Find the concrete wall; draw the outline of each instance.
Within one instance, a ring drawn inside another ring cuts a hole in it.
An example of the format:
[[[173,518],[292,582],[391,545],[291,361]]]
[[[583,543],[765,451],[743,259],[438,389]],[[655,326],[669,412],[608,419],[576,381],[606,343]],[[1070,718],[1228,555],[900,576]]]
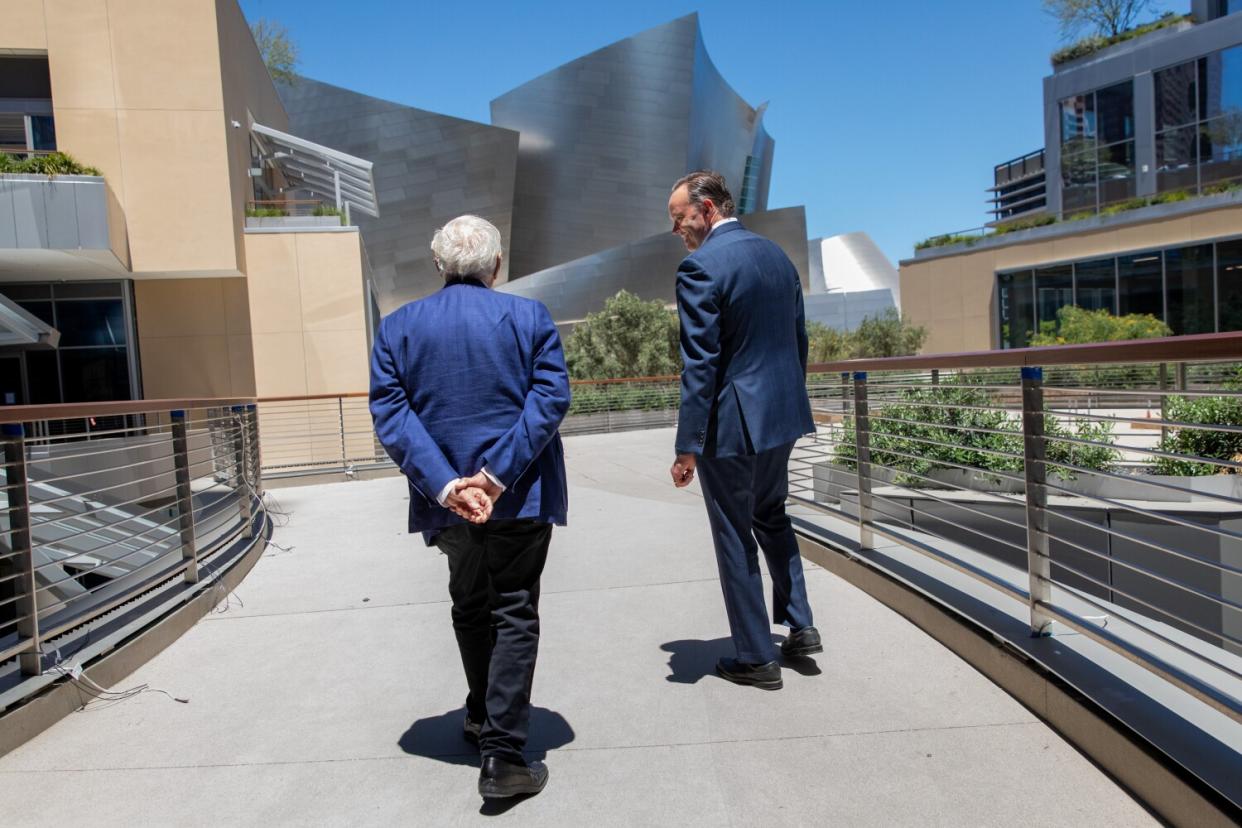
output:
[[[940,255],[903,261],[900,267],[902,310],[914,323],[928,327],[929,337],[921,353],[931,354],[998,348],[995,297],[995,275],[997,271],[1191,243],[1242,232],[1242,207],[1232,207],[1149,221],[1137,221],[1084,232],[1067,232],[1061,224],[1026,232],[1036,239]]]
[[[245,237],[249,276],[247,282],[256,394],[261,397],[329,394],[367,390],[369,378],[369,350],[361,238],[356,230],[309,232],[248,232]]]
[[[114,246],[123,261],[129,260],[136,275],[240,275],[244,269],[242,231],[247,166],[247,109],[259,120],[282,129],[287,123],[235,0],[26,0],[5,5],[0,49],[47,50],[59,149],[102,171],[122,214],[110,218],[127,233],[128,257],[119,238]]]
[[[134,282],[135,308],[144,397],[150,399],[181,397],[220,397],[253,395],[255,387],[255,369],[252,351],[246,278],[201,278],[197,279],[147,279]]]

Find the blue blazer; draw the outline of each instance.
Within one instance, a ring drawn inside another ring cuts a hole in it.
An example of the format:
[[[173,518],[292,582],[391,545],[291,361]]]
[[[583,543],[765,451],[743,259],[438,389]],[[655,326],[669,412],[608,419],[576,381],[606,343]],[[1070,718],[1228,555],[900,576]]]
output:
[[[422,531],[429,546],[439,530],[464,521],[435,500],[449,480],[473,475],[485,466],[507,487],[494,506],[492,519],[529,518],[565,525],[567,512],[567,491],[563,452],[557,428],[569,409],[570,389],[559,335],[546,307],[536,301],[490,290],[481,282],[469,279],[450,283],[433,295],[407,304],[383,319],[376,336],[371,361],[370,407],[378,440],[408,479],[410,487],[409,532]]]
[[[676,292],[680,323],[680,344],[684,365],[681,381],[681,401],[675,447],[677,452],[717,457],[759,454],[815,431],[805,381],[808,347],[800,278],[793,264],[775,243],[749,231],[736,221],[716,226],[702,246],[683,260],[678,270]]]

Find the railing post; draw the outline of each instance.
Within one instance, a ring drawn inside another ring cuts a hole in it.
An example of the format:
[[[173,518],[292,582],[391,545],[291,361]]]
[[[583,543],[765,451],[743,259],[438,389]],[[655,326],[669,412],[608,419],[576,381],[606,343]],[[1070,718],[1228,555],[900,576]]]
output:
[[[233,446],[235,477],[235,487],[239,495],[239,517],[243,527],[242,537],[249,538],[253,536],[251,494],[246,472],[247,457],[246,446],[246,429],[245,406],[238,405],[231,408],[237,426]]]
[[[1037,367],[1023,367],[1020,371],[1023,403],[1022,418],[1026,496],[1027,539],[1030,621],[1032,636],[1045,634],[1053,619],[1040,607],[1051,600],[1051,578],[1047,513],[1045,420],[1042,369]]]
[[[19,424],[6,424],[2,427],[11,536],[9,541],[12,551],[17,553],[16,560],[18,579],[14,585],[17,596],[15,604],[18,638],[29,639],[29,649],[19,655],[20,669],[23,675],[34,676],[42,673],[41,644],[38,615],[37,589],[30,522],[30,506],[23,425]]]
[[[1167,442],[1168,434],[1168,427],[1162,423],[1168,422],[1168,396],[1167,392],[1168,388],[1168,368],[1167,363],[1159,363],[1159,370],[1160,410],[1160,418],[1162,422],[1161,429],[1161,444],[1163,445]]]
[[[248,423],[248,430],[249,440],[248,444],[250,463],[251,481],[255,496],[261,497],[262,493],[261,466],[261,448],[259,440],[259,430],[256,404],[247,404],[246,409],[246,416]]]
[[[939,386],[940,374],[939,369],[931,369],[931,386]]]
[[[869,549],[874,547],[874,536],[870,526],[872,515],[871,476],[869,440],[870,431],[867,392],[867,372],[854,372],[853,377],[853,390],[855,433],[857,453],[857,476],[859,543],[861,549]]]
[[[197,583],[199,579],[197,564],[197,557],[190,469],[188,453],[188,441],[186,417],[186,410],[178,409],[170,412],[174,453],[176,496],[182,552],[186,564],[185,577],[186,583]]]
[[[338,397],[338,422],[342,472],[344,473],[348,471],[348,467],[345,424],[343,406],[343,397]]]

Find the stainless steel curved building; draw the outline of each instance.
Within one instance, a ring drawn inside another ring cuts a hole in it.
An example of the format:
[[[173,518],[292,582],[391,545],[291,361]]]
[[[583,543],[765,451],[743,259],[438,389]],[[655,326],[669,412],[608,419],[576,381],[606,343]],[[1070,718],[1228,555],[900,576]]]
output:
[[[742,214],[766,210],[774,143],[762,126],[763,107],[752,108],[726,83],[708,56],[695,13],[618,42],[559,67],[493,100],[491,106],[493,124],[520,132],[509,275],[516,278],[667,231],[666,203],[670,184],[689,170],[709,167],[725,174]]]
[[[387,314],[404,303],[437,290],[442,284],[428,247],[434,230],[458,215],[474,212],[499,227],[505,246],[509,247],[518,135],[510,130],[429,112],[302,77],[294,85],[279,85],[280,97],[296,134],[372,161],[381,217],[355,216],[364,236],[382,314]],[[508,278],[503,269],[499,280]]]
[[[666,228],[657,234],[580,258],[501,285],[498,290],[537,299],[547,305],[553,317],[562,328],[572,327],[589,313],[601,310],[606,300],[624,289],[646,300],[659,300],[671,306],[675,301],[675,276],[678,265],[687,254],[683,242]],[[800,206],[749,214],[741,219],[747,228],[772,240],[785,250],[802,276],[805,290],[808,265],[804,208]]]

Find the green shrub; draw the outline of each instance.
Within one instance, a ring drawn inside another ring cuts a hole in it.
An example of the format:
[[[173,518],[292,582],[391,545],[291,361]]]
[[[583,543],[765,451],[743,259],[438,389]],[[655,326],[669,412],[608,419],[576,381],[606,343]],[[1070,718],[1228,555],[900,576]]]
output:
[[[317,216],[342,216],[342,211],[333,205],[331,205],[320,203],[313,210],[312,215]]]
[[[1231,181],[1229,182],[1221,182],[1210,185],[1202,189],[1202,195],[1214,195],[1232,192],[1242,189],[1242,182]]]
[[[1056,223],[1057,219],[1054,215],[1048,214],[1044,214],[1036,217],[1012,220],[995,226],[994,232],[999,235]]]
[[[80,175],[101,176],[98,168],[82,165],[70,156],[60,151],[46,154],[33,155],[25,159],[19,159],[11,155],[0,153],[0,173],[14,173],[37,174],[52,176],[57,175]]]
[[[898,481],[904,484],[924,485],[922,478],[932,471],[962,467],[1021,476],[1023,472],[1023,441],[1020,418],[997,407],[990,391],[982,388],[931,387],[901,391],[897,402],[875,402],[871,408],[870,437],[871,463],[899,471]],[[1047,471],[1054,477],[1072,480],[1076,473],[1062,464],[1095,470],[1107,470],[1121,458],[1113,447],[1111,423],[1074,420],[1068,426],[1052,416],[1045,418]],[[846,417],[843,424],[844,433],[834,452],[834,463],[855,469],[857,457],[853,417]],[[1095,446],[1064,442],[1072,437],[1110,445]]]
[[[1242,462],[1242,433],[1184,428],[1173,428],[1159,446],[1162,451],[1183,455],[1226,461]],[[1207,397],[1169,397],[1166,420],[1203,425],[1242,426],[1242,399],[1229,396],[1211,396]],[[1170,475],[1201,476],[1224,473],[1237,473],[1234,469],[1186,459],[1158,457],[1155,464],[1155,473]]]
[[[880,358],[916,354],[927,338],[926,328],[912,324],[907,317],[903,317],[892,307],[880,314],[865,318],[855,331],[843,332],[813,321],[806,323],[808,338],[808,364],[814,364],[861,358]]]
[[[1030,344],[1034,346],[1077,344],[1165,337],[1172,335],[1172,331],[1167,324],[1149,314],[1133,314],[1115,316],[1105,309],[1089,310],[1074,306],[1064,306],[1058,310],[1056,322],[1048,320],[1041,323],[1039,332],[1032,336]]]
[[[1054,68],[1067,62],[1093,54],[1109,46],[1135,38],[1191,19],[1190,15],[1176,16],[1171,12],[1167,12],[1157,20],[1119,33],[1111,37],[1093,35],[1080,40],[1051,54],[1051,63]]]
[[[284,209],[273,207],[255,207],[251,206],[246,208],[245,213],[247,217],[257,217],[261,218],[282,217],[287,214]]]
[[[962,243],[970,247],[979,240],[981,236],[954,234],[943,234],[945,235],[934,236],[917,243],[914,248],[917,250],[952,245]]]
[[[672,375],[680,372],[682,366],[679,348],[679,324],[676,312],[668,309],[659,301],[645,301],[623,289],[605,302],[603,310],[590,314],[576,326],[565,342],[565,355],[571,377],[578,379],[599,379]]]

